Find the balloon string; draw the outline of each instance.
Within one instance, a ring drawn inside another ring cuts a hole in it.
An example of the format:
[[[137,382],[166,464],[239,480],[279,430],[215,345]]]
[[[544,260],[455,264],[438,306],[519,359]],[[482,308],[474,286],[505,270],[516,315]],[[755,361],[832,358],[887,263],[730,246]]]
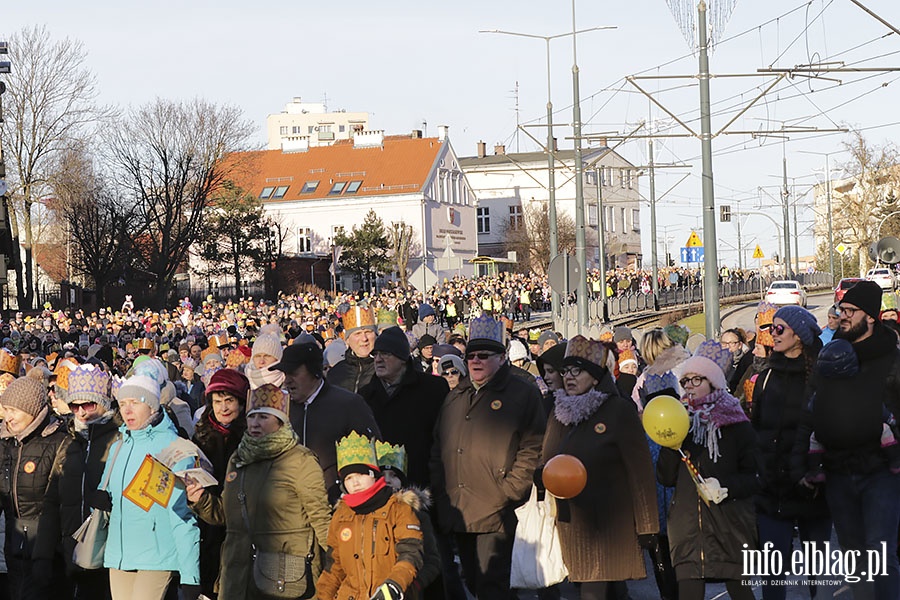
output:
[[[693,478],[700,483],[705,483],[704,478],[700,475],[698,471],[680,447],[678,451],[681,456],[683,462],[684,462]]]

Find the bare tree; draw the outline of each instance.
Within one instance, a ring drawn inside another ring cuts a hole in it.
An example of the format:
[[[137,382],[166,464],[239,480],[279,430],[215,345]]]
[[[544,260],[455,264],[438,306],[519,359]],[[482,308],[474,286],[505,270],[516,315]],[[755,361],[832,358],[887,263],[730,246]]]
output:
[[[852,177],[834,187],[834,195],[839,201],[835,203],[833,220],[840,238],[858,252],[858,263],[860,274],[865,274],[869,266],[868,248],[871,243],[875,242],[879,223],[893,212],[900,210],[897,198],[900,193],[900,168],[897,147],[890,143],[880,146],[875,145],[864,138],[857,130],[844,145],[851,158],[843,167]],[[890,220],[886,220],[881,232],[896,231],[900,220],[895,216]]]
[[[143,222],[140,235],[135,239],[135,246],[148,270],[157,276],[155,305],[163,306],[173,285],[174,277],[179,270],[185,270],[189,249],[197,240],[204,225],[207,204],[210,196],[239,171],[242,163],[231,153],[242,149],[254,127],[235,106],[221,106],[199,99],[187,102],[159,99],[129,112],[112,133],[109,142],[112,162],[120,175],[123,186],[127,188],[140,208]]]
[[[53,206],[64,221],[66,230],[64,240],[73,246],[69,262],[74,272],[85,275],[92,281],[100,304],[105,302],[105,287],[129,263],[133,253],[132,236],[140,224],[136,206],[123,200],[98,172],[83,144],[73,144],[62,156],[52,185],[55,195]]]
[[[405,222],[401,221],[392,225],[389,231],[389,236],[391,251],[391,256],[400,279],[400,284],[403,289],[407,288],[409,275],[408,265],[413,245],[413,227]]]
[[[522,222],[515,228],[506,223],[506,249],[517,252],[518,271],[526,273],[530,271],[543,275],[547,273],[550,260],[550,232],[549,211],[547,205],[532,203],[524,207]],[[575,240],[575,224],[573,219],[567,212],[557,212],[558,252],[574,252]]]
[[[96,83],[94,75],[85,67],[86,53],[81,42],[70,39],[53,40],[46,28],[36,26],[22,30],[9,37],[9,52],[12,69],[7,79],[2,133],[4,153],[11,165],[9,180],[11,184],[9,214],[14,249],[24,250],[24,262],[14,261],[18,304],[22,308],[34,306],[34,282],[32,208],[48,197],[50,180],[56,155],[67,142],[84,134],[87,127],[109,112],[95,107]]]

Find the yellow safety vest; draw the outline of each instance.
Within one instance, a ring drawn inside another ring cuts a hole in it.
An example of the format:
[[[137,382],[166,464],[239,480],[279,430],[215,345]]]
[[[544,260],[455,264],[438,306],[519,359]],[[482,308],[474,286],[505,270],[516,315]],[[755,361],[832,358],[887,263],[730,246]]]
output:
[[[492,307],[492,298],[489,296],[485,296],[482,300],[482,309],[488,311],[490,311]]]
[[[446,315],[449,317],[454,317],[454,319],[457,315],[456,306],[455,308],[455,303],[451,301],[446,304]]]
[[[521,304],[530,304],[530,294],[527,290],[523,290],[520,294],[519,299]]]

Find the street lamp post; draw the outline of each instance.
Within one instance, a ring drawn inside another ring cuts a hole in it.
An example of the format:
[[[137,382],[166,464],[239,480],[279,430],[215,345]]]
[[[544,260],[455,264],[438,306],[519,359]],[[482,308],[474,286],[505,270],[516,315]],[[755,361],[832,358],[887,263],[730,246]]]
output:
[[[831,187],[831,173],[829,161],[831,155],[839,153],[835,152],[826,153],[800,150],[799,153],[817,155],[825,157],[825,173],[824,173],[826,188],[827,214],[829,269],[832,279],[832,283],[834,283],[835,272],[834,259],[833,217]]]

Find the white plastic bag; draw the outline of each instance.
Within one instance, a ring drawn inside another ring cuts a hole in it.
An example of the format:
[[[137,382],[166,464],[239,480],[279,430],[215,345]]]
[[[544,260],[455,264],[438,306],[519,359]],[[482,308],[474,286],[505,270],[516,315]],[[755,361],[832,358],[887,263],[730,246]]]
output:
[[[533,486],[528,502],[515,510],[518,520],[512,554],[512,566],[510,578],[510,587],[518,589],[539,589],[562,582],[568,575],[568,570],[563,562],[560,543],[555,522],[555,501],[548,492],[543,501],[538,501],[537,487]]]

